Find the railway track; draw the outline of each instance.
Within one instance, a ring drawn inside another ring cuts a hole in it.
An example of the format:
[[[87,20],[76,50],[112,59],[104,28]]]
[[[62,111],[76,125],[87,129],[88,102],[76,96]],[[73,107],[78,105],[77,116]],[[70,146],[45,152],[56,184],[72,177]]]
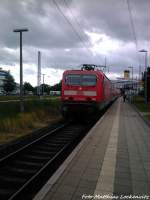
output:
[[[71,151],[87,132],[91,128],[92,124],[87,124],[89,125],[67,123],[43,135],[35,140],[4,157],[0,159],[0,200],[13,200],[17,199],[19,200],[24,199],[28,200],[32,199],[37,192],[44,184],[60,165]]]

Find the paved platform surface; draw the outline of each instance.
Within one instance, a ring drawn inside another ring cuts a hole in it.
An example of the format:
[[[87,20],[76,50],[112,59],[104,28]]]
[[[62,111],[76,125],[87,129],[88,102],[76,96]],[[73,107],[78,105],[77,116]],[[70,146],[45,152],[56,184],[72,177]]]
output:
[[[53,180],[50,180],[43,190],[41,190],[34,200],[69,200],[92,199],[114,199],[114,197],[119,197],[116,199],[132,199],[146,199],[150,199],[150,128],[133,108],[126,101],[124,104],[120,97],[110,108],[106,113],[103,118],[98,121],[96,125],[92,129],[80,147],[76,152],[73,157],[65,166],[66,168],[59,178],[57,173]]]

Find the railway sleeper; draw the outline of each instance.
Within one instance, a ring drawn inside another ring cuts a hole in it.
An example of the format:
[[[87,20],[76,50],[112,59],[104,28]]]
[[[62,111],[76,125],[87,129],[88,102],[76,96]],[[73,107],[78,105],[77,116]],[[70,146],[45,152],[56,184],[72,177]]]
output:
[[[0,196],[2,200],[8,200],[11,195],[12,194],[16,191],[12,189],[0,188]]]
[[[43,163],[39,162],[41,163],[37,162],[31,162],[22,160],[18,160],[14,162],[15,166],[18,166],[16,167],[27,169],[27,168],[32,169],[30,168],[37,169],[38,169],[44,165],[44,161]]]

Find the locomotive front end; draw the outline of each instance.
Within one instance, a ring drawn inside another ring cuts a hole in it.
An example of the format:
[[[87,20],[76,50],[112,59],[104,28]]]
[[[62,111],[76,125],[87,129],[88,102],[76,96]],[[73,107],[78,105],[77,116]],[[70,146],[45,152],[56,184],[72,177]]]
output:
[[[69,115],[73,115],[77,113],[81,114],[82,113],[90,113],[90,114],[96,110],[96,102],[98,101],[98,97],[99,93],[97,85],[98,83],[98,78],[94,71],[91,72],[79,70],[69,70],[71,71],[66,71],[63,76],[62,85],[62,92],[61,96],[62,106],[62,113],[64,116]]]

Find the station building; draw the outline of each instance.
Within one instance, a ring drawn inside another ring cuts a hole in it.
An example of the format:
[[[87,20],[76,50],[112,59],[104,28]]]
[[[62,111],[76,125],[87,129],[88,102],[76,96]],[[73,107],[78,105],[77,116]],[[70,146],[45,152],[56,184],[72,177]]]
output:
[[[4,81],[6,77],[9,73],[9,71],[3,70],[1,67],[0,70],[0,94],[3,94],[4,92],[3,87]]]

